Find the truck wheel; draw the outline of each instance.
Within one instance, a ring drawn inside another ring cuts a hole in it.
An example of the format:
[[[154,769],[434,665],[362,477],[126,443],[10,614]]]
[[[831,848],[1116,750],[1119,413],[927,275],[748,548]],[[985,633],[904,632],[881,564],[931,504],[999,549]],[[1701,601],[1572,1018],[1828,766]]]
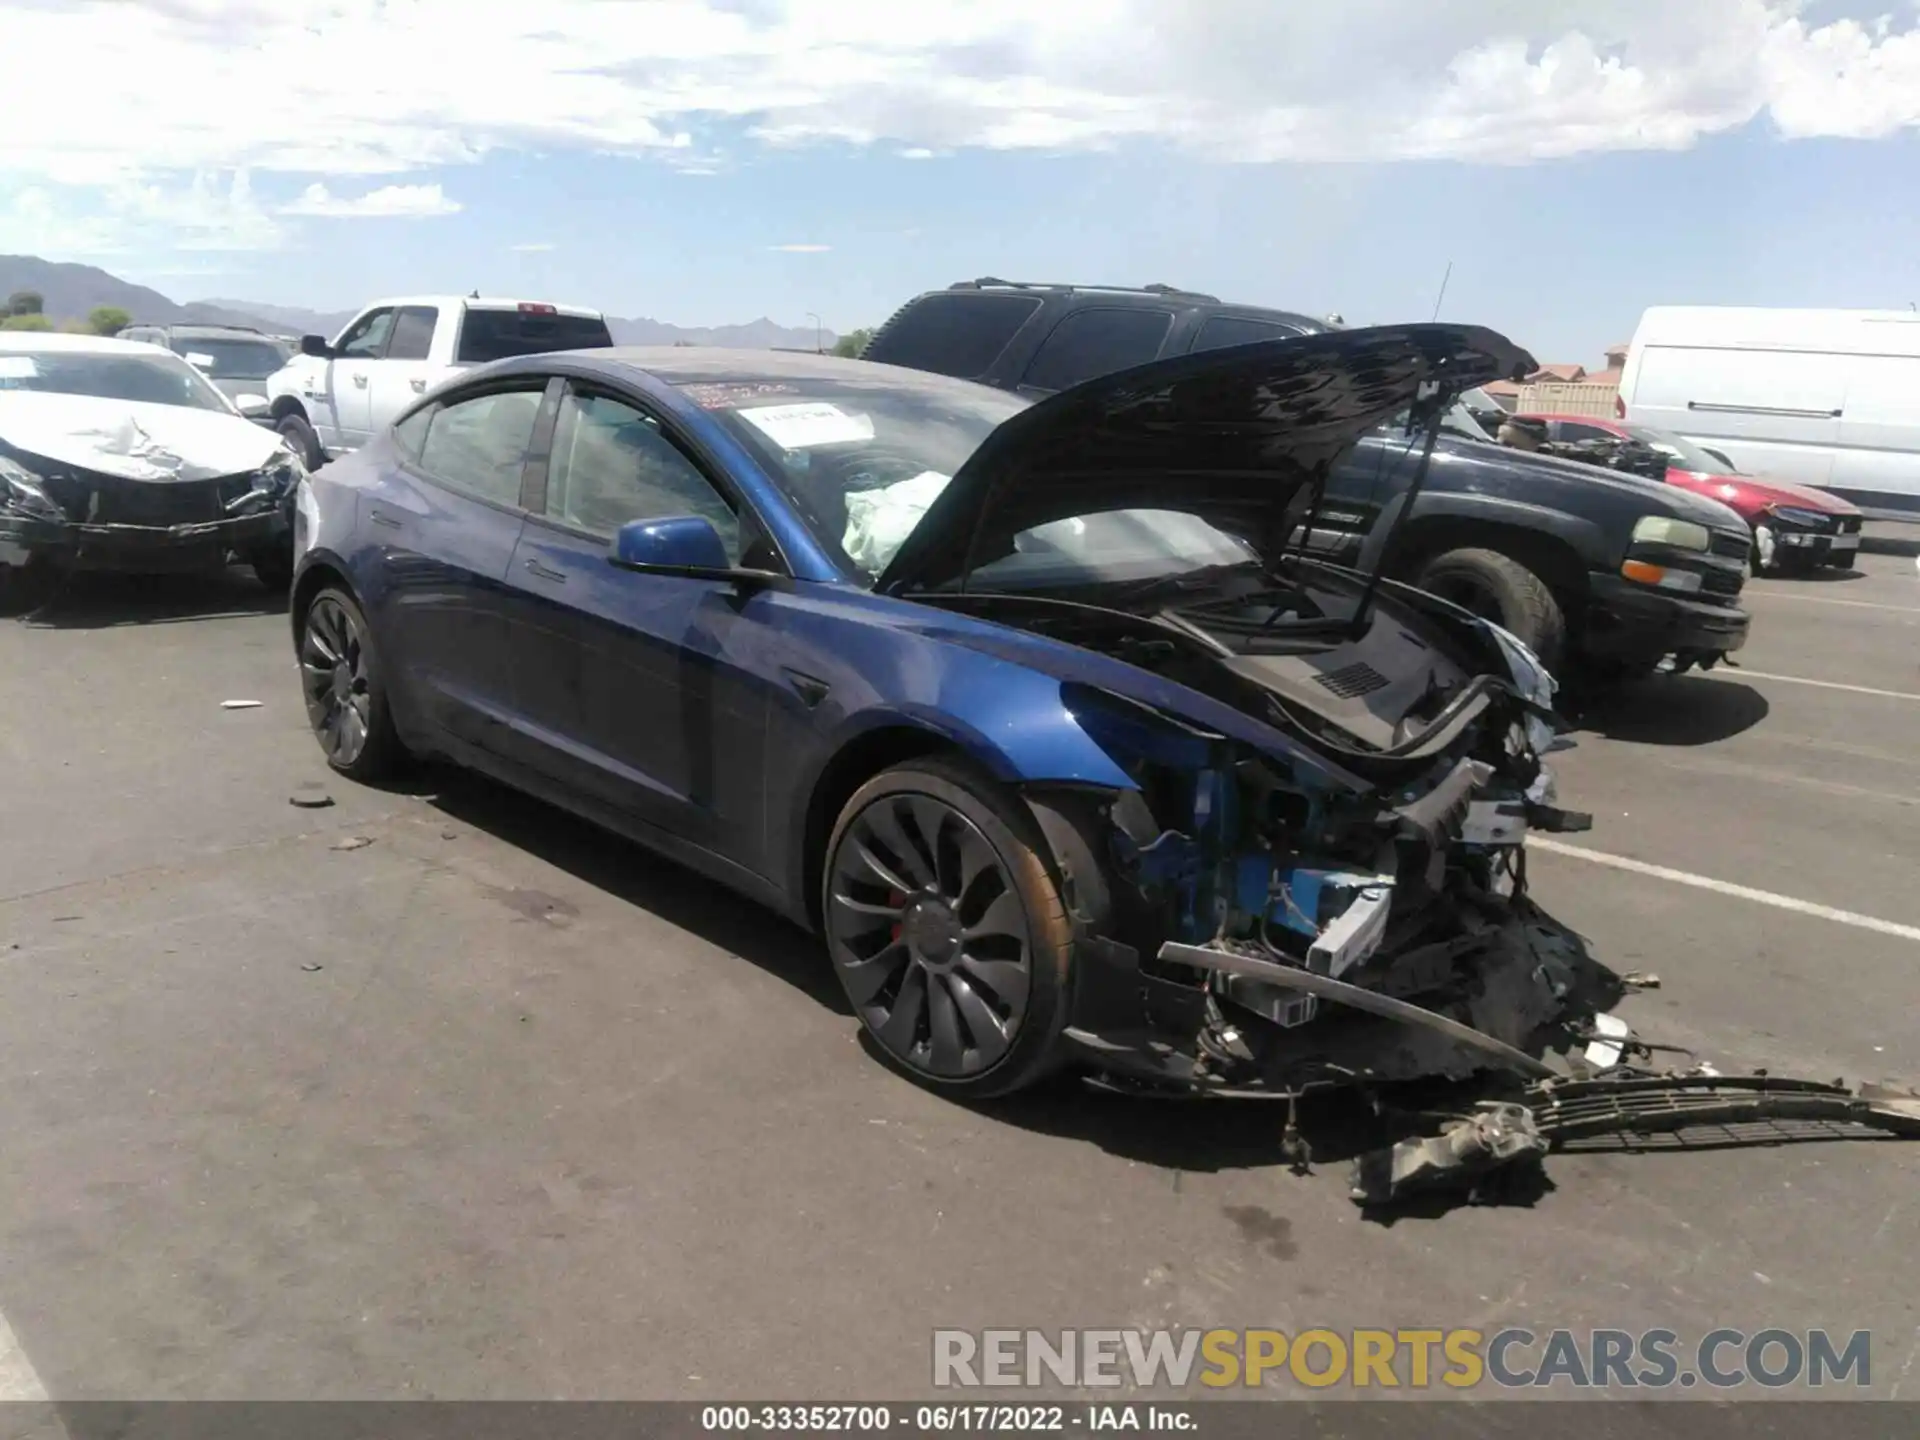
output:
[[[315,433],[306,420],[298,414],[287,414],[276,423],[276,430],[300,458],[309,470],[317,469],[326,461]]]
[[[1499,552],[1477,548],[1463,548],[1443,553],[1427,562],[1416,579],[1418,586],[1506,629],[1530,648],[1550,672],[1557,672],[1565,648],[1565,618],[1558,602],[1540,576],[1519,561]]]

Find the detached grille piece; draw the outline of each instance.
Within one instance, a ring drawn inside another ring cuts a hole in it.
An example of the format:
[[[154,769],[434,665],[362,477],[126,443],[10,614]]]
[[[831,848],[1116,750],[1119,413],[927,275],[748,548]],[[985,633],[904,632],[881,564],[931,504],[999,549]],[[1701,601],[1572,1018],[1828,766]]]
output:
[[[1351,699],[1372,693],[1387,686],[1389,682],[1387,678],[1364,661],[1319,674],[1314,677],[1318,684],[1338,698]]]

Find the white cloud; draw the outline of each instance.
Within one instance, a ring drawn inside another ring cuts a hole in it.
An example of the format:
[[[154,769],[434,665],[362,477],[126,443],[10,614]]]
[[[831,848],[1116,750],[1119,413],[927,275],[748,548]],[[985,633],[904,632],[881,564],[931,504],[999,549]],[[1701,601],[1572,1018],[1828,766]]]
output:
[[[829,141],[879,145],[906,157],[968,149],[1092,151],[1155,142],[1200,158],[1231,161],[1449,159],[1504,163],[1621,149],[1678,149],[1760,117],[1784,137],[1881,137],[1920,124],[1920,27],[1907,0],[1850,0],[1867,18],[1838,18],[1827,0],[1350,0],[1330,5],[1253,0],[917,0],[547,0],[534,7],[455,0],[228,0],[14,0],[0,9],[0,54],[88,57],[89,72],[115,77],[77,101],[60,65],[12,66],[6,92],[12,110],[59,120],[0,132],[0,179],[20,190],[89,187],[103,215],[203,246],[280,244],[273,208],[187,176],[248,175],[276,196],[343,178],[417,175],[503,150],[649,155],[692,174],[711,172],[747,140],[771,148]],[[449,214],[453,205],[435,186],[393,183],[345,201],[310,187],[285,213]],[[4,221],[16,231],[38,223],[30,212]]]
[[[225,178],[206,171],[181,181],[124,179],[103,187],[32,183],[15,192],[0,214],[0,250],[58,256],[114,254],[135,248],[135,240],[165,234],[179,250],[210,252],[273,250],[285,243],[285,230],[256,200],[248,173],[243,170]]]
[[[768,249],[778,252],[796,254],[828,253],[832,247],[824,244],[802,243],[792,243],[772,246]]]
[[[356,196],[335,196],[324,184],[316,182],[308,186],[295,201],[281,207],[280,214],[334,218],[420,218],[450,215],[461,211],[461,204],[447,197],[439,184],[413,185],[387,185]]]

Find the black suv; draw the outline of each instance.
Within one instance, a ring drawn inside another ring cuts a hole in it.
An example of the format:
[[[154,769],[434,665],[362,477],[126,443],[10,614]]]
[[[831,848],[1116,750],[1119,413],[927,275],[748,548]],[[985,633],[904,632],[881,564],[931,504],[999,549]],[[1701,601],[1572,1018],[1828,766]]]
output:
[[[861,357],[871,361],[929,371],[1038,395],[1068,388],[1100,375],[1164,357],[1320,332],[1330,327],[1307,316],[1224,303],[1212,296],[1161,285],[1138,288],[1022,284],[985,277],[914,298],[891,317],[871,338]]]
[[[1389,426],[1362,440],[1333,470],[1305,541],[1310,550],[1335,562],[1370,567],[1391,533],[1394,547],[1383,572],[1452,600],[1513,632],[1549,665],[1588,685],[1639,678],[1671,656],[1677,668],[1710,667],[1745,644],[1750,621],[1739,603],[1752,541],[1747,525],[1729,508],[1653,479],[1500,445],[1474,416],[1471,399],[1450,414],[1411,512],[1398,521],[1418,460],[1406,434]],[[1238,304],[1163,285],[1126,289],[981,279],[915,297],[893,315],[868,343],[862,358],[974,380],[1037,397],[1161,357],[1326,331],[1340,321]]]

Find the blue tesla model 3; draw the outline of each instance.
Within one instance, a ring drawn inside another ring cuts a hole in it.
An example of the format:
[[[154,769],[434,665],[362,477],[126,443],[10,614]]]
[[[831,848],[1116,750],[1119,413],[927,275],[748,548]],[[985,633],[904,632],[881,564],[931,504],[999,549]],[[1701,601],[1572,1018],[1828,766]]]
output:
[[[923,1083],[960,1096],[1006,1093],[1066,1064],[1106,1083],[1185,1093],[1271,1091],[1338,1074],[1471,1070],[1528,1037],[1471,995],[1526,996],[1543,1021],[1574,1003],[1539,956],[1561,931],[1526,898],[1524,832],[1561,823],[1540,756],[1551,739],[1552,682],[1512,636],[1430,596],[1306,557],[1293,545],[1329,468],[1368,430],[1401,425],[1412,449],[1459,390],[1532,368],[1525,354],[1484,329],[1420,325],[1311,336],[1159,361],[1038,402],[917,371],[811,355],[694,349],[602,350],[521,357],[466,371],[419,402],[373,443],[312,475],[298,495],[292,622],[307,710],[329,761],[343,775],[373,782],[413,756],[455,761],[547,799],[717,879],[818,931],[854,1009],[885,1055]],[[1342,1002],[1390,992],[1452,1025],[1408,1045],[1404,1025]]]

